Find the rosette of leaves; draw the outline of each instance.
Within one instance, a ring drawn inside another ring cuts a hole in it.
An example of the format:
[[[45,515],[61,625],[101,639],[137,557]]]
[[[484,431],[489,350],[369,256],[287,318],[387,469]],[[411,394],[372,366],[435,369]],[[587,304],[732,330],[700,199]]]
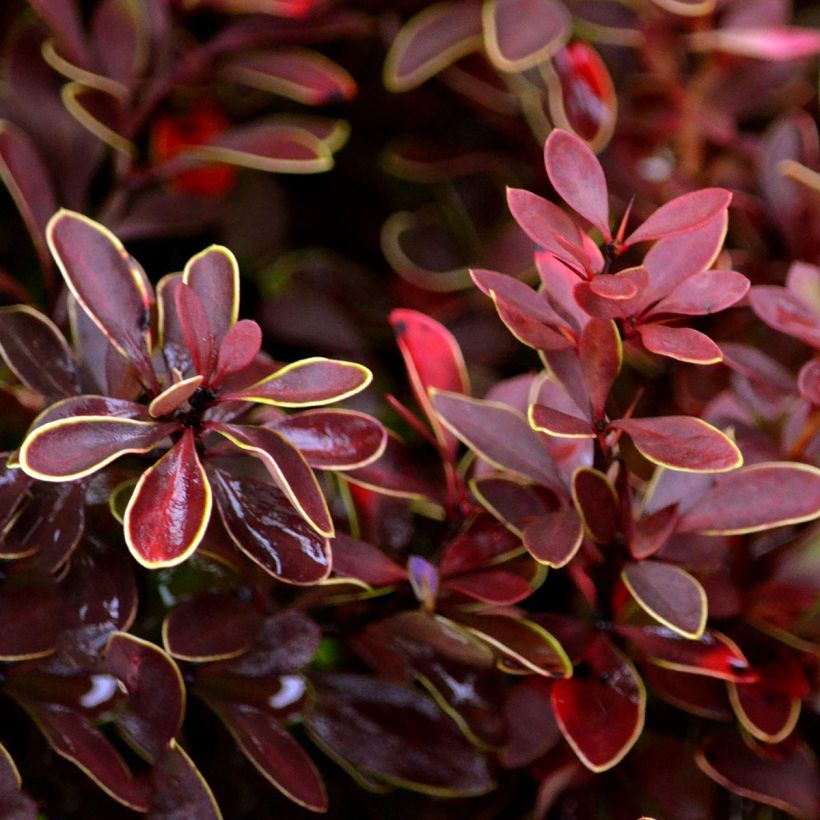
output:
[[[372,376],[364,366],[316,357],[278,368],[260,353],[261,332],[255,322],[238,319],[238,270],[231,252],[215,246],[190,259],[184,273],[167,276],[158,287],[158,334],[152,334],[153,292],[144,273],[108,229],[79,214],[63,211],[53,217],[48,230],[49,244],[77,305],[107,338],[116,362],[125,359],[135,390],[132,400],[103,395],[79,395],[57,402],[38,416],[20,451],[20,465],[27,475],[42,481],[71,482],[93,474],[126,453],[143,454],[165,450],[165,454],[139,477],[124,513],[125,538],[134,557],[145,566],[155,568],[181,563],[196,549],[207,528],[215,495],[222,521],[237,546],[268,571],[296,583],[312,583],[330,572],[329,538],[333,533],[333,521],[313,470],[358,468],[379,456],[387,434],[376,419],[350,410],[316,410],[288,415],[258,425],[243,423],[255,403],[294,408],[316,407],[351,396],[366,387]],[[237,455],[251,455],[266,468],[256,475],[252,468],[229,468]],[[279,537],[284,550],[293,550],[304,559],[285,571],[276,545]]]

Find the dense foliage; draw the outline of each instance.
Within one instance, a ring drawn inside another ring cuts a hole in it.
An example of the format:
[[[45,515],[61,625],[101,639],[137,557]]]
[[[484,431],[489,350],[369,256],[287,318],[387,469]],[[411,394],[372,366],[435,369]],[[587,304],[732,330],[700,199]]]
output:
[[[820,818],[820,774],[813,746],[820,706],[820,156],[816,118],[820,7],[783,0],[447,0],[438,3],[329,0],[22,0],[4,5],[0,106],[0,174],[3,179],[0,282],[0,817],[202,818],[329,817],[692,818]]]

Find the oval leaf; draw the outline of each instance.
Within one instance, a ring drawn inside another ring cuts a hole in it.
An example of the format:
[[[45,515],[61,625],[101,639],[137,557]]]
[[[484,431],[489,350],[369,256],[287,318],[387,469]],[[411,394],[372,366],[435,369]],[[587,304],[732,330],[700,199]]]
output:
[[[652,323],[638,328],[638,332],[645,348],[650,352],[680,361],[696,364],[714,364],[722,361],[723,356],[717,344],[704,334],[691,328],[680,328]]]
[[[540,516],[526,525],[523,531],[523,544],[535,560],[555,568],[563,567],[570,562],[580,548],[584,533],[582,520],[574,509],[566,509]]]

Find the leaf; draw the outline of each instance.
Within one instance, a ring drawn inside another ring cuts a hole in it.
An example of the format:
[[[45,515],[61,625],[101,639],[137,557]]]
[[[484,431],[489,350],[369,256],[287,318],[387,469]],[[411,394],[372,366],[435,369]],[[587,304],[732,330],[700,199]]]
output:
[[[0,119],[0,176],[10,192],[26,226],[38,255],[41,266],[46,270],[50,269],[51,261],[46,242],[45,233],[48,221],[57,209],[57,200],[48,170],[34,143],[26,133],[11,122]]]
[[[474,478],[470,483],[470,488],[479,503],[497,519],[519,536],[529,522],[551,512],[553,507],[538,491],[537,487],[522,481],[518,481],[502,474],[497,474],[484,477]]]
[[[103,664],[106,671],[117,678],[127,697],[126,707],[118,712],[115,719],[117,727],[127,738],[131,745],[152,761],[157,759],[180,730],[185,711],[185,688],[181,673],[172,659],[160,648],[149,642],[124,632],[114,632],[107,641]]]
[[[195,291],[183,282],[175,288],[175,307],[181,331],[190,355],[194,370],[208,381],[216,361],[217,352],[214,338],[203,303]]]
[[[818,328],[818,313],[800,297],[781,287],[758,285],[749,290],[749,303],[756,315],[769,326],[781,332],[794,337],[816,349],[820,349],[820,328]]]
[[[540,677],[532,676],[521,679],[509,690],[504,705],[504,713],[508,728],[508,737],[499,751],[499,762],[505,769],[519,769],[532,763],[556,745],[561,736],[550,702],[551,683]]]
[[[221,660],[238,656],[251,648],[262,625],[262,618],[251,603],[232,596],[213,593],[199,595],[176,606],[165,618],[162,628],[163,646],[170,655],[180,660],[199,662]]]
[[[801,709],[801,698],[792,696],[787,692],[779,691],[775,688],[770,689],[766,685],[767,681],[763,678],[759,683],[741,684],[729,682],[728,687],[729,699],[740,723],[753,737],[765,743],[772,744],[783,742],[792,734],[799,720]],[[810,689],[806,680],[806,690]]]
[[[463,736],[448,717],[443,714],[431,700],[415,690],[382,680],[349,674],[324,675],[318,682],[317,705],[305,722],[311,736],[333,757],[342,759],[367,774],[399,786],[435,796],[467,796],[485,793],[494,787],[485,759]]]
[[[229,79],[254,88],[280,95],[307,105],[320,105],[352,100],[356,95],[357,89],[355,81],[348,72],[337,63],[318,52],[306,48],[293,46],[241,54],[226,64],[221,73]]]
[[[820,34],[814,29],[788,26],[739,27],[724,27],[717,30],[694,33],[689,36],[693,49],[707,51],[717,51],[748,58],[771,61],[790,61],[813,56],[820,53]]]
[[[419,85],[462,57],[480,48],[482,44],[482,24],[480,7],[469,2],[440,2],[427,7],[406,22],[390,47],[384,66],[384,83],[388,90],[395,92],[407,91]]]
[[[0,308],[0,354],[13,372],[26,386],[42,395],[50,402],[80,393],[77,371],[77,362],[73,352],[60,331],[52,321],[35,309],[22,305]]]
[[[612,239],[609,224],[608,189],[602,168],[596,157],[583,140],[569,132],[556,129],[550,133],[545,145],[545,163],[548,176],[554,188],[566,203],[599,230],[607,243]]]
[[[312,811],[323,812],[327,810],[327,796],[322,779],[315,766],[300,745],[272,716],[261,710],[246,704],[220,702],[208,697],[208,703],[228,729],[241,750],[261,774],[288,798]]]
[[[513,188],[507,188],[507,199],[509,210],[521,229],[541,248],[562,256],[565,251],[555,238],[556,234],[569,240],[575,245],[580,246],[583,240],[580,229],[571,217],[553,203],[526,190]]]
[[[652,419],[624,419],[610,422],[610,427],[622,430],[630,436],[637,449],[649,460],[669,469],[700,473],[727,472],[740,467],[744,461],[740,451],[727,436],[701,419],[683,416],[660,416]]]
[[[129,88],[144,68],[149,52],[148,28],[150,12],[136,0],[105,0],[96,7],[91,26],[93,42],[105,76]]]
[[[150,569],[175,566],[190,557],[204,536],[210,518],[212,506],[212,492],[206,474],[198,458],[193,430],[187,427],[180,440],[157,462],[141,476],[127,505],[124,522],[124,529],[126,542],[137,562]]]
[[[13,760],[4,746],[0,745],[0,811],[11,820],[37,820],[38,816],[37,803],[25,793],[21,791],[21,777]]]
[[[320,536],[333,537],[334,527],[324,496],[312,470],[303,456],[283,435],[271,429],[229,424],[212,424],[211,428],[229,440],[237,447],[260,459],[280,489],[301,516]]]
[[[165,438],[178,429],[179,424],[141,421],[131,418],[101,416],[77,416],[54,420],[37,427],[26,438],[20,452],[20,464],[29,476],[44,481],[68,481],[90,475],[126,453],[148,453]]]
[[[613,384],[620,371],[623,356],[620,334],[614,322],[604,322],[592,318],[584,328],[578,342],[578,351],[582,372],[590,402],[593,421],[602,421],[605,416],[605,406]]]
[[[185,147],[171,159],[155,169],[155,173],[165,177],[173,176],[199,163],[222,163],[266,172],[303,174],[325,172],[333,166],[332,153],[325,143],[305,128],[274,120],[235,127],[221,132],[209,139],[208,143]]]
[[[594,772],[606,771],[622,760],[640,736],[644,723],[646,700],[645,687],[633,664],[603,636],[598,636],[587,650],[584,659],[589,670],[588,675],[553,682],[551,692],[552,707],[561,732],[583,764]]]
[[[717,214],[728,207],[732,197],[731,192],[721,188],[706,188],[684,194],[666,203],[660,207],[632,233],[622,242],[625,247],[641,242],[670,237],[694,230],[705,224]]]
[[[500,403],[468,398],[457,394],[440,391],[431,391],[432,404],[445,426],[468,446],[493,465],[530,479],[563,493],[563,487],[551,457],[523,416],[511,408]]]
[[[679,518],[677,504],[672,503],[649,514],[644,513],[642,517],[634,522],[629,545],[632,556],[637,560],[643,560],[653,555],[662,548],[677,529]]]
[[[464,613],[459,616],[459,623],[494,650],[499,668],[515,674],[529,674],[533,673],[552,678],[566,678],[572,674],[572,665],[563,648],[553,635],[535,622],[526,619],[494,614],[480,615],[469,615]]]
[[[0,658],[6,662],[17,661],[46,656],[53,652],[57,645],[60,626],[60,601],[53,587],[43,586],[12,586],[7,583],[3,587],[0,596]]]
[[[82,18],[79,10],[73,0],[32,0],[31,4],[38,14],[47,24],[57,37],[61,46],[79,66],[88,67],[89,49],[83,30]]]
[[[764,462],[747,466],[718,480],[712,488],[702,496],[694,506],[682,515],[678,529],[682,532],[700,532],[712,535],[757,532],[779,526],[812,520],[820,516],[820,469],[807,464],[783,462]]]
[[[583,523],[586,533],[598,544],[610,544],[620,527],[621,515],[617,493],[605,474],[593,468],[582,467],[575,470],[572,477],[572,496],[575,507]]]
[[[342,532],[338,532],[332,541],[333,561],[333,569],[338,576],[354,578],[374,587],[396,584],[407,580],[407,571],[370,543],[356,539]]]
[[[564,567],[570,562],[580,548],[584,533],[582,520],[574,509],[569,508],[540,516],[526,525],[523,532],[523,543],[532,557],[539,562],[555,568]]]
[[[133,361],[143,378],[156,380],[148,357],[150,312],[153,299],[143,273],[116,237],[103,226],[80,214],[61,209],[50,220],[46,232],[48,244],[71,292],[85,312],[122,355]]]
[[[262,333],[260,327],[255,321],[244,319],[232,325],[225,335],[219,348],[216,370],[212,378],[212,383],[218,384],[223,378],[239,373],[253,363],[260,351],[262,342]]]
[[[681,327],[671,327],[655,323],[638,326],[637,331],[645,348],[650,352],[684,362],[696,364],[714,364],[722,361],[723,357],[721,350],[708,336],[691,328]]]
[[[238,400],[253,401],[285,407],[301,407],[321,405],[346,399],[366,388],[372,380],[372,374],[369,369],[356,363],[319,357],[312,357],[289,364],[248,388],[223,396],[223,400]]]
[[[150,416],[154,418],[159,418],[170,415],[193,396],[199,388],[203,381],[203,376],[197,375],[172,384],[155,397],[150,403],[148,409]]]
[[[683,569],[674,565],[652,561],[628,562],[624,567],[621,576],[629,591],[641,607],[663,625],[687,638],[699,638],[703,633],[708,615],[706,593],[698,581]]]
[[[486,0],[483,7],[483,22],[487,52],[495,66],[506,72],[522,72],[535,66],[551,57],[569,38],[571,31],[571,19],[565,6],[555,0]]]
[[[746,277],[733,271],[709,270],[694,274],[683,281],[663,299],[652,308],[649,315],[668,313],[688,315],[708,315],[722,311],[740,301],[748,292],[750,284]]]
[[[446,590],[451,591],[483,603],[504,606],[518,603],[531,596],[533,589],[525,579],[513,572],[500,568],[489,568],[484,570],[476,571],[448,578],[442,585]]]
[[[237,323],[239,308],[239,272],[237,260],[234,255],[228,248],[218,245],[212,245],[187,260],[183,274],[183,282],[197,294],[207,315],[207,322],[218,348],[222,343],[227,333]]]
[[[218,508],[225,527],[236,546],[270,574],[289,583],[307,585],[319,583],[327,577],[331,568],[331,555],[327,539],[317,534],[294,509],[285,496],[272,485],[252,479],[233,477],[222,471],[212,470],[210,474]]]
[[[148,813],[149,820],[186,820],[193,817],[203,820],[222,820],[221,812],[208,785],[190,758],[175,741],[171,740],[168,746],[156,760],[151,772],[151,784],[153,788]]]
[[[541,404],[532,404],[528,412],[530,424],[534,429],[552,436],[567,438],[595,438],[596,434],[590,420],[556,410]]]
[[[696,756],[697,765],[711,778],[725,788],[738,795],[766,804],[803,820],[816,816],[816,798],[820,790],[820,783],[815,756],[806,744],[800,744],[791,750],[785,750],[776,756],[759,754],[749,748],[737,732],[730,732],[710,738],[701,747]]]

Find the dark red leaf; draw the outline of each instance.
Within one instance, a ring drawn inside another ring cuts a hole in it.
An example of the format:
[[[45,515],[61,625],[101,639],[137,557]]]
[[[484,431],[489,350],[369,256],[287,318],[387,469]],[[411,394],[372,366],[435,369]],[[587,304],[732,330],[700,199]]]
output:
[[[608,191],[603,171],[597,159],[589,147],[578,137],[566,131],[554,129],[545,143],[545,162],[547,173],[555,189],[567,204],[599,230],[607,243],[612,239],[609,223]]]
[[[124,91],[131,85],[144,66],[148,53],[148,18],[150,14],[145,8],[128,0],[105,0],[96,8],[91,25],[93,42],[105,76],[121,84]]]
[[[416,400],[427,416],[439,442],[452,459],[455,453],[457,441],[453,434],[443,428],[430,403],[430,387],[468,395],[470,391],[469,380],[461,351],[456,340],[444,326],[430,317],[416,311],[398,309],[391,312],[390,321],[396,335],[397,344],[402,355]]]
[[[702,496],[694,506],[681,516],[679,530],[683,532],[701,532],[713,534],[731,534],[760,531],[774,527],[815,519],[820,513],[820,470],[810,465],[784,462],[772,462],[750,465],[719,479],[711,489]]]
[[[818,775],[816,759],[808,747],[802,744],[790,751],[786,750],[776,755],[758,754],[746,745],[738,732],[720,734],[706,741],[698,752],[696,759],[698,765],[709,777],[736,794],[770,805],[795,817],[805,820],[817,816],[817,796],[820,791],[820,779]]]
[[[587,650],[584,659],[589,669],[588,675],[577,675],[568,680],[553,681],[551,692],[552,706],[559,726],[564,736],[584,765],[595,772],[604,771],[614,766],[629,752],[643,729],[646,698],[645,688],[634,666],[602,636],[596,639]]]
[[[6,582],[0,590],[0,656],[5,662],[45,656],[53,652],[57,644],[60,625],[60,603],[56,590],[52,587],[14,586]]]
[[[495,563],[500,557],[517,550],[521,541],[504,526],[486,515],[473,518],[464,530],[443,546],[439,564],[441,575],[446,577],[485,568],[489,565]]]
[[[346,399],[367,387],[372,379],[372,373],[365,367],[355,363],[318,357],[314,357],[289,364],[250,387],[222,397],[227,400],[246,400],[286,407],[301,407],[326,404]]]
[[[408,90],[422,83],[463,56],[482,47],[482,30],[481,9],[474,2],[457,2],[439,3],[424,9],[405,24],[391,46],[384,66],[384,80],[388,89],[395,92]]]
[[[311,734],[323,748],[369,775],[428,794],[443,796],[464,796],[484,793],[494,787],[485,758],[467,742],[448,717],[441,712],[432,701],[415,690],[384,681],[348,674],[321,677],[315,710],[308,717],[307,726]]]
[[[614,322],[605,322],[592,318],[587,324],[579,338],[578,349],[583,377],[585,382],[592,410],[593,421],[604,420],[605,406],[612,386],[620,370],[622,359],[622,348],[620,334]]]
[[[119,680],[127,697],[125,708],[117,713],[115,723],[131,744],[150,760],[157,759],[179,731],[185,712],[185,689],[181,673],[172,659],[160,648],[149,642],[124,632],[116,632],[109,637],[104,656],[104,669]]]
[[[186,560],[194,551],[203,537],[211,515],[212,501],[211,488],[196,451],[196,442],[192,428],[187,428],[182,437],[161,459],[141,476],[126,509],[124,522],[126,543],[137,561],[149,568],[173,566]]]
[[[503,569],[487,569],[453,577],[446,580],[443,584],[444,588],[481,602],[489,604],[502,605],[511,605],[519,602],[529,597],[533,590],[529,583],[518,575]]]
[[[182,281],[175,289],[175,307],[182,334],[191,357],[194,370],[208,380],[215,364],[217,353],[214,336],[211,330],[208,316],[203,303],[196,292]]]
[[[653,213],[642,225],[626,238],[623,245],[627,246],[640,242],[654,240],[673,236],[697,229],[728,207],[732,197],[731,192],[720,188],[706,188],[685,194],[664,204]]]
[[[554,716],[550,700],[551,682],[535,675],[523,679],[510,689],[504,704],[504,710],[509,732],[506,742],[499,751],[499,762],[505,769],[516,769],[528,765],[555,746],[562,736]]]
[[[619,528],[621,516],[617,493],[605,474],[592,468],[579,468],[574,472],[572,480],[572,497],[577,511],[589,536],[598,543],[607,545],[611,542]]]
[[[32,479],[19,467],[9,467],[8,460],[9,453],[0,452],[0,532],[2,532],[17,510],[18,506],[27,498],[27,493],[32,483]]]
[[[278,486],[301,516],[322,536],[333,537],[334,526],[322,491],[311,468],[299,451],[281,434],[272,429],[228,424],[215,424],[211,427],[241,449],[260,459]]]
[[[533,558],[542,563],[555,568],[563,567],[570,562],[580,548],[583,538],[583,522],[575,510],[570,508],[557,511],[540,516],[526,525],[523,532],[523,543]]]
[[[198,596],[180,604],[171,611],[163,623],[163,644],[167,652],[177,659],[198,662],[224,659],[234,657],[248,650],[253,644],[262,623],[262,618],[252,604],[237,598],[218,594],[207,594]]]
[[[563,492],[563,486],[551,457],[523,416],[511,408],[500,403],[469,398],[456,394],[437,391],[432,394],[433,406],[445,425],[481,457],[498,468],[503,469],[533,480],[547,487]]]
[[[801,709],[801,700],[783,692],[769,690],[764,679],[757,683],[745,684],[730,683],[728,690],[731,703],[741,725],[752,735],[765,743],[774,744],[784,741],[794,730],[799,718]]]
[[[622,579],[635,599],[644,610],[668,628],[688,638],[699,638],[703,633],[707,617],[707,601],[705,592],[696,579],[679,567],[655,561],[627,562],[622,573]]]
[[[230,250],[222,246],[213,245],[192,257],[187,263],[183,275],[183,281],[197,294],[208,317],[208,324],[217,346],[221,345],[230,328],[237,322],[239,307],[239,273],[237,260]]]
[[[92,474],[125,453],[147,453],[178,428],[176,423],[157,423],[125,418],[108,418],[104,416],[75,416],[50,422],[36,428],[26,439],[20,452],[20,464],[32,477],[47,481],[69,481]]]
[[[590,420],[556,410],[541,404],[532,404],[529,410],[529,418],[532,427],[541,432],[554,436],[565,438],[595,438],[596,434]]]
[[[156,760],[151,772],[151,784],[153,788],[148,813],[149,820],[184,820],[195,817],[202,820],[221,820],[222,816],[210,788],[192,761],[179,745],[173,739]]]
[[[683,416],[660,416],[655,418],[625,419],[610,422],[610,426],[625,432],[630,436],[637,449],[649,460],[669,469],[703,473],[726,472],[741,466],[744,461],[739,450],[727,436],[701,419]]]
[[[355,578],[371,586],[391,585],[407,580],[407,571],[386,556],[383,552],[374,546],[339,531],[331,542],[333,557],[333,570],[339,576]]]
[[[329,574],[331,566],[330,549],[326,538],[319,536],[293,508],[284,495],[272,485],[252,479],[241,479],[220,471],[212,471],[211,476],[221,518],[234,543],[247,555],[269,573],[289,583],[313,585],[321,581]]]
[[[506,526],[520,533],[531,520],[551,512],[555,507],[539,494],[533,485],[517,481],[500,474],[474,479],[470,486],[479,503]]]
[[[262,338],[261,330],[258,324],[251,320],[240,320],[229,328],[225,335],[219,348],[217,366],[213,381],[218,382],[224,377],[238,372],[251,365],[254,361],[261,348]]]
[[[546,60],[568,40],[571,30],[571,20],[566,7],[556,0],[492,0],[484,8],[484,26],[486,47],[491,60],[501,70],[511,72],[524,71]]]
[[[632,556],[637,560],[642,560],[651,556],[661,549],[675,531],[678,523],[678,509],[676,504],[670,504],[650,514],[645,514],[633,524],[629,546]]]

